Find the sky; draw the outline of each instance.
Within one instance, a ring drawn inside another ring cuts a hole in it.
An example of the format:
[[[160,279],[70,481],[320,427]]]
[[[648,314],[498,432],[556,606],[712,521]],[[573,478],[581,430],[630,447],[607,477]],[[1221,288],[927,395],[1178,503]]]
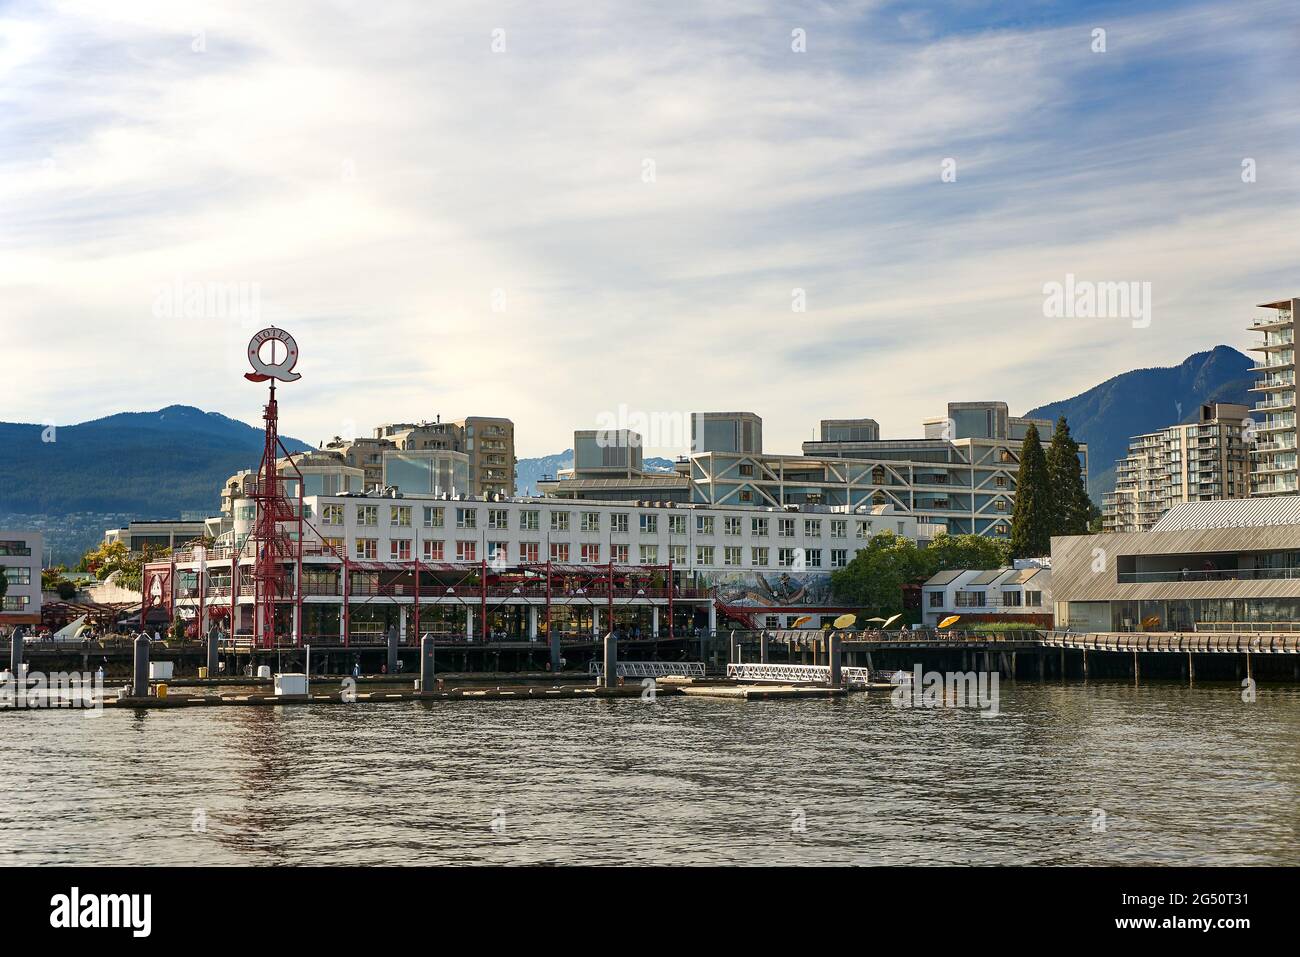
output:
[[[654,421],[646,454],[681,453],[690,438],[672,425],[696,410],[748,410],[763,416],[766,450],[796,452],[822,418],[875,417],[886,439],[913,436],[950,401],[1003,399],[1014,413],[1074,395],[1128,369],[1171,365],[1222,342],[1246,350],[1256,303],[1300,295],[1300,84],[1293,66],[1300,39],[1300,8],[1293,2],[1128,3],[807,3],[759,0],[668,3],[547,2],[0,2],[0,420],[62,424],[183,403],[259,425],[265,388],[245,380],[247,339],[265,325],[288,329],[300,347],[299,380],[281,389],[281,432],[307,441],[369,433],[377,423],[493,414],[513,418],[521,458],[571,447],[573,430]],[[1050,315],[1045,288],[1067,278],[1151,290],[1145,315]]]

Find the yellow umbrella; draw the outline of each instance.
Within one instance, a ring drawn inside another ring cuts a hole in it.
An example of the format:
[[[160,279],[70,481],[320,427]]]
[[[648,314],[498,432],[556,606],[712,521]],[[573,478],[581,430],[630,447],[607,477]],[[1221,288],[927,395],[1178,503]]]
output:
[[[892,616],[883,623],[882,630],[887,629],[893,623],[903,616],[899,613]]]
[[[885,619],[878,617],[874,617],[872,618],[866,619],[866,623],[884,623]]]
[[[953,615],[947,617],[940,622],[937,627],[941,629],[946,628],[956,623],[961,617],[957,615]]]
[[[857,616],[853,613],[846,613],[836,618],[833,623],[835,628],[842,629],[851,627],[856,621]]]
[[[796,628],[800,628],[811,620],[812,616],[810,615],[805,615],[794,620],[792,627]]]

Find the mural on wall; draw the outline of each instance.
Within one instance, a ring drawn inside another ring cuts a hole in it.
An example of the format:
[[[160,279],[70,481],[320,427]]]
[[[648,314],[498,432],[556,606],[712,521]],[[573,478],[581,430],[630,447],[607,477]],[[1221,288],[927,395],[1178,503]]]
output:
[[[703,585],[712,589],[715,598],[727,605],[759,608],[807,605],[812,606],[824,606],[834,604],[831,589],[831,577],[829,573],[747,572],[718,573],[700,572],[699,577]]]

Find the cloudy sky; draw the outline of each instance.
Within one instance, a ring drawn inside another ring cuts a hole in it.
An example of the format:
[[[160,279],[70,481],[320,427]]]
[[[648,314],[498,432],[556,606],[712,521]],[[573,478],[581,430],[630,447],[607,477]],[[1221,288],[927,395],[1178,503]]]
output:
[[[303,380],[283,389],[282,431],[312,442],[386,421],[482,414],[514,418],[520,456],[555,452],[606,416],[746,408],[764,416],[767,448],[795,451],[821,417],[874,416],[887,437],[908,437],[950,400],[1005,399],[1016,414],[1136,367],[1168,365],[1222,342],[1244,349],[1254,303],[1300,294],[1300,91],[1294,67],[1300,15],[1292,0],[1202,3],[808,3],[756,0],[669,3],[190,2],[0,3],[0,419],[63,424],[181,402],[257,423],[264,389],[242,380],[249,334],[274,322],[297,336]],[[1069,275],[1091,281],[1152,283],[1151,321],[1044,317],[1044,285]]]

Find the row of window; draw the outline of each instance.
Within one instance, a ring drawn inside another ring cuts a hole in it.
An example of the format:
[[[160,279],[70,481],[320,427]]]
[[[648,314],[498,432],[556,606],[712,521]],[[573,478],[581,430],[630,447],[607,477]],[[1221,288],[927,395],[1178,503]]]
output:
[[[422,523],[425,528],[447,528],[448,510],[453,513],[455,529],[478,529],[480,508],[427,506],[422,508]],[[695,534],[710,536],[720,533],[729,537],[740,537],[744,530],[744,517],[718,515],[695,515]],[[638,530],[644,534],[659,534],[659,518],[664,518],[668,534],[687,535],[688,516],[684,514],[660,515],[652,513],[637,513]],[[799,518],[750,517],[749,522],[750,534],[759,537],[768,537],[774,521],[777,537],[795,538]],[[849,519],[803,518],[802,527],[804,537],[821,537],[826,525],[831,538],[848,538]],[[414,507],[409,505],[387,506],[387,523],[389,527],[412,527]],[[362,527],[379,527],[380,505],[355,505],[355,525]],[[553,532],[567,532],[573,529],[573,512],[562,510],[548,510],[548,529]],[[346,522],[345,505],[334,503],[321,506],[321,525],[340,526]],[[602,532],[602,513],[594,511],[577,512],[577,529],[584,532]],[[518,529],[522,531],[541,531],[541,509],[527,509],[518,511]],[[510,526],[509,510],[488,508],[485,528],[492,530],[507,530]],[[608,516],[610,532],[629,533],[631,513],[613,513]],[[877,530],[871,520],[858,520],[855,524],[856,538],[869,539]],[[897,522],[898,532],[905,532],[905,522]]]
[[[421,560],[432,562],[448,561],[450,552],[456,562],[501,562],[540,563],[542,554],[540,542],[520,542],[513,557],[509,542],[488,541],[483,555],[479,550],[479,542],[472,540],[445,542],[441,540],[421,541]],[[600,564],[608,561],[622,565],[630,564],[631,546],[624,544],[612,544],[607,553],[602,543],[579,543],[575,548],[568,542],[551,542],[547,556],[551,562],[565,563]],[[695,564],[701,566],[745,567],[744,550],[741,546],[724,546],[700,545],[695,547]],[[823,548],[782,547],[776,549],[776,566],[796,570],[823,568]],[[355,538],[353,544],[353,558],[360,560],[379,560],[379,540],[374,538]],[[387,559],[391,561],[409,561],[413,560],[412,539],[390,539]],[[770,567],[772,549],[766,546],[751,546],[749,550],[749,567]],[[658,545],[639,545],[636,553],[639,565],[658,565],[661,558]],[[689,557],[688,546],[672,544],[665,553],[673,565],[687,566]],[[829,549],[829,568],[842,568],[848,564],[848,549]],[[340,554],[344,551],[344,539],[327,537],[323,540],[327,547]]]
[[[2,601],[2,610],[6,612],[21,612],[27,609],[29,602],[29,597],[24,595],[6,595]]]
[[[1042,607],[1042,592],[1030,590],[1022,592],[1018,590],[1002,590],[1001,595],[1001,607]],[[963,608],[973,608],[986,607],[988,599],[986,590],[958,590],[954,596],[954,607]],[[929,608],[943,608],[945,604],[945,596],[943,591],[931,591],[929,595]]]
[[[31,584],[31,568],[26,566],[19,567],[0,567],[0,572],[11,586]]]

